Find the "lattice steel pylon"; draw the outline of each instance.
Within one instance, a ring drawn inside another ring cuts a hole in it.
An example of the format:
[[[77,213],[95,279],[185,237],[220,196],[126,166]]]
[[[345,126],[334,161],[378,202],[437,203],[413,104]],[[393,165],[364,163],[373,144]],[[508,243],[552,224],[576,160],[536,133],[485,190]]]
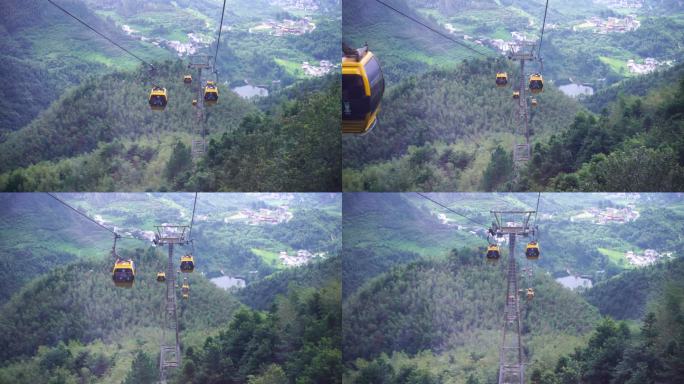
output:
[[[191,69],[197,69],[197,82],[198,86],[197,91],[196,118],[197,122],[194,131],[194,136],[192,142],[192,154],[194,160],[202,156],[206,150],[206,132],[204,118],[204,97],[202,83],[202,70],[206,69],[210,70],[212,68],[211,63],[212,56],[206,55],[195,55],[190,57],[190,64],[187,66]]]
[[[515,257],[516,240],[518,236],[526,237],[534,234],[536,230],[529,225],[530,218],[536,211],[490,211],[495,219],[491,230],[497,237],[508,236],[509,245],[508,264],[506,271],[506,278],[507,284],[503,317],[502,336],[500,347],[499,373],[498,384],[524,384],[524,356],[521,335],[521,326],[518,287],[517,267]],[[521,218],[521,220],[506,221],[507,217]]]
[[[168,260],[166,270],[166,293],[164,309],[164,323],[162,329],[162,338],[160,348],[160,360],[159,364],[160,374],[160,383],[165,384],[168,376],[169,370],[177,368],[181,366],[180,339],[177,312],[175,274],[175,269],[173,255],[175,245],[187,244],[186,231],[189,227],[185,225],[161,225],[156,227],[157,231],[155,236],[154,243],[159,246],[168,245]]]
[[[530,158],[529,125],[529,121],[525,78],[526,80],[525,69],[525,63],[528,61],[533,61],[537,60],[534,51],[536,43],[531,41],[521,40],[511,50],[508,55],[508,59],[520,62],[520,73],[519,90],[520,94],[518,100],[518,117],[520,124],[518,134],[524,137],[524,142],[515,142],[513,150],[513,154],[515,177],[517,179],[519,175],[519,171],[521,164],[527,162]]]

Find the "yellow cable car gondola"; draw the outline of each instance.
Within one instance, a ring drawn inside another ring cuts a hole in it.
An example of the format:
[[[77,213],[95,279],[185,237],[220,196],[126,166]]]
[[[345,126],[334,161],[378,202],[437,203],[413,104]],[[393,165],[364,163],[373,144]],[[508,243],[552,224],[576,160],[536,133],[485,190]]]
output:
[[[515,99],[519,99],[520,97],[520,92],[518,91],[513,91],[512,98]]]
[[[115,286],[120,287],[128,288],[132,287],[135,277],[135,270],[133,261],[130,259],[117,259],[114,266],[112,270],[112,278],[114,282]]]
[[[215,83],[214,81],[207,81],[204,91],[204,100],[207,105],[213,105],[217,103],[219,95],[218,88]]]
[[[184,84],[191,84],[192,82],[192,76],[190,75],[185,75],[183,79]]]
[[[540,251],[539,246],[537,241],[532,241],[527,244],[525,254],[528,260],[537,260],[540,256]]]
[[[342,133],[351,134],[364,134],[371,130],[376,124],[379,110],[385,87],[384,77],[378,60],[368,48],[353,49],[346,47],[342,62]]]
[[[191,254],[187,254],[183,256],[182,255],[180,265],[180,269],[182,272],[187,273],[193,272],[194,268],[194,259],[192,255]]]
[[[507,73],[505,72],[498,72],[496,75],[496,86],[499,87],[504,87],[508,84],[508,80]]]
[[[530,301],[534,298],[535,294],[533,288],[527,288],[526,293],[526,297],[528,301]]]
[[[164,110],[167,104],[168,100],[166,88],[160,87],[155,86],[150,93],[149,100],[149,105],[152,110]]]
[[[497,261],[500,257],[500,249],[498,245],[496,244],[490,244],[487,249],[486,258],[490,261]]]
[[[189,297],[189,292],[190,288],[188,283],[186,282],[184,282],[181,289],[182,298],[184,299],[188,299]]]
[[[529,88],[531,93],[535,94],[543,92],[543,79],[541,74],[537,73],[530,75],[529,84]]]
[[[538,102],[536,98],[531,98],[531,105],[532,107],[536,107],[538,104]]]
[[[156,280],[159,282],[165,282],[166,278],[165,276],[165,272],[158,272],[157,275]]]

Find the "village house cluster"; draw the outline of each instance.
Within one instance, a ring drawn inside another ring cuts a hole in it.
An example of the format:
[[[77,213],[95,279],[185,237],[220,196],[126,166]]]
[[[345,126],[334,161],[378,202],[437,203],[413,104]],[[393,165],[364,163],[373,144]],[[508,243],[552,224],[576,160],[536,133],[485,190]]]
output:
[[[317,27],[308,16],[303,18],[298,20],[283,19],[285,20],[269,20],[249,29],[249,33],[267,31],[270,35],[279,36],[287,36],[285,35],[299,36],[311,32]]]
[[[159,37],[145,37],[136,30],[125,24],[120,27],[127,35],[144,42],[148,42],[156,46],[175,51],[178,56],[181,57],[185,55],[191,55],[198,52],[199,48],[208,46],[210,43],[210,38],[199,34],[189,33],[187,35],[189,40],[186,44],[175,40],[169,40]]]
[[[336,66],[329,60],[321,60],[318,66],[310,64],[308,61],[304,61],[301,66],[302,70],[304,71],[307,76],[314,77],[321,77],[331,72]]]
[[[658,261],[660,258],[667,257],[669,258],[672,257],[672,252],[668,252],[660,253],[653,249],[647,249],[641,254],[637,254],[633,251],[625,252],[625,257],[630,264],[635,266],[640,267],[651,265]]]
[[[293,216],[293,213],[289,211],[289,207],[286,205],[282,205],[274,209],[269,209],[263,208],[258,210],[244,209],[240,211],[240,215],[246,217],[247,223],[250,225],[261,225],[266,224],[273,225],[282,223],[291,220]]]
[[[594,16],[575,26],[572,27],[573,31],[584,29],[591,29],[595,33],[601,34],[616,33],[622,33],[637,30],[640,26],[640,21],[638,20],[636,15],[632,14],[633,15],[628,15],[623,18],[609,17],[605,19]]]
[[[273,0],[270,4],[277,6],[287,10],[293,10],[310,12],[314,12],[319,9],[319,5],[317,0]]]
[[[325,257],[325,252],[314,254],[307,250],[297,250],[294,254],[290,255],[287,251],[281,251],[279,254],[279,258],[282,263],[287,267],[294,267],[306,264],[307,263],[316,257]]]
[[[604,5],[609,8],[614,9],[641,9],[643,6],[643,0],[596,0],[595,3]]]
[[[579,214],[571,217],[571,221],[582,220],[591,220],[596,224],[602,225],[612,223],[622,224],[636,220],[640,215],[633,204],[630,204],[623,208],[616,208],[610,207],[602,210],[595,207],[590,208]]]
[[[659,67],[664,66],[673,66],[673,60],[664,61],[660,61],[660,62],[653,58],[646,58],[642,64],[636,63],[634,59],[629,59],[627,63],[628,68],[630,73],[641,74],[645,74],[653,72]]]

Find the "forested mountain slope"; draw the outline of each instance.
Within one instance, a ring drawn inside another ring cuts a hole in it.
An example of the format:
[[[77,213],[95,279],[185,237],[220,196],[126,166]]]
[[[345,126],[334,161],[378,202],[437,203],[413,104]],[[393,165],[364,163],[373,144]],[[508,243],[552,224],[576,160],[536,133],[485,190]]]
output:
[[[684,64],[680,63],[669,69],[665,70],[661,70],[648,74],[627,79],[620,82],[609,87],[602,89],[590,96],[586,97],[581,100],[582,104],[595,113],[600,113],[604,108],[608,108],[615,100],[624,99],[628,99],[632,96],[644,97],[650,93],[662,88],[671,87],[675,87],[680,80],[684,77]]]
[[[158,77],[150,77],[145,69],[134,73],[115,73],[91,80],[69,92],[32,123],[7,137],[0,145],[2,162],[0,180],[0,189],[12,191],[55,190],[158,190],[167,188],[177,190],[299,190],[307,188],[318,191],[338,190],[340,159],[339,138],[331,128],[340,121],[333,112],[338,107],[339,82],[333,77],[311,81],[319,85],[318,91],[309,93],[301,92],[294,98],[265,113],[227,89],[222,90],[219,105],[207,108],[205,125],[210,139],[204,161],[193,167],[190,151],[196,122],[195,112],[190,102],[196,95],[180,81],[185,70],[181,61],[159,64]],[[164,112],[150,111],[147,100],[151,80],[168,86],[169,104]]]
[[[278,295],[286,295],[290,289],[297,287],[306,287],[320,289],[333,277],[340,276],[341,270],[341,258],[337,255],[321,261],[315,261],[299,267],[284,270],[276,272],[254,283],[250,284],[236,293],[236,297],[242,302],[257,310],[268,310]]]
[[[342,33],[345,43],[355,47],[360,47],[367,43],[370,49],[376,53],[380,61],[389,86],[395,84],[407,76],[422,73],[436,66],[451,66],[467,57],[472,57],[476,54],[430,31],[424,27],[400,15],[375,1],[357,0],[345,0],[342,9]],[[395,0],[387,3],[404,13],[442,32],[447,33],[441,26],[417,12],[409,1]],[[490,51],[480,48],[483,53]]]
[[[0,290],[5,293],[0,299],[0,303],[4,303],[28,281],[57,267],[67,264],[80,258],[88,260],[96,259],[111,248],[111,235],[68,211],[68,208],[56,206],[57,202],[47,195],[15,194],[0,194],[0,229],[2,233],[0,245]]]
[[[134,383],[149,382],[159,377],[156,352],[160,332],[165,285],[155,281],[156,271],[163,268],[164,257],[151,249],[119,252],[122,257],[133,257],[137,267],[136,280],[132,289],[115,288],[110,277],[110,262],[80,262],[56,269],[34,280],[0,309],[0,339],[4,347],[0,359],[0,382],[28,383],[44,381],[56,377],[65,380],[86,380],[93,383]],[[183,367],[172,374],[169,381],[180,383],[223,383],[228,377],[232,382],[242,384],[259,377],[277,377],[280,383],[340,383],[341,361],[341,292],[338,274],[323,269],[317,282],[293,281],[292,285],[276,292],[264,291],[270,296],[264,304],[270,312],[245,309],[232,295],[216,287],[201,275],[189,275],[191,289],[190,300],[178,300],[183,359]],[[296,276],[299,272],[292,270],[288,276]]]
[[[55,100],[70,86],[78,84],[91,75],[105,73],[114,69],[133,68],[138,64],[136,60],[82,26],[45,1],[27,0],[8,0],[3,2],[3,11],[0,15],[0,74],[5,79],[11,79],[0,90],[0,137],[25,125]],[[171,58],[170,53],[151,44],[134,40],[97,16],[80,0],[65,0],[58,3],[103,33],[118,41],[136,54],[144,54],[148,57]]]
[[[631,191],[670,191],[684,189],[684,159],[681,155],[682,96],[684,92],[680,66],[644,79],[625,82],[624,88],[615,86],[596,96],[596,103],[606,105],[599,116],[588,112],[575,101],[563,95],[548,84],[544,93],[538,96],[540,106],[531,109],[532,158],[518,180],[514,183],[512,161],[513,135],[517,125],[515,103],[510,100],[510,91],[495,89],[490,76],[500,68],[505,68],[505,63],[471,61],[465,63],[456,71],[437,71],[406,80],[386,94],[377,129],[364,137],[344,137],[343,142],[345,154],[344,185],[347,190],[416,190],[434,191],[457,190],[488,190]],[[606,104],[609,97],[618,97]],[[668,170],[663,174],[657,170]]]
[[[344,215],[343,219],[344,241],[342,262],[343,290],[345,297],[353,292],[367,280],[390,269],[394,266],[410,262],[421,257],[439,257],[446,254],[453,248],[468,246],[481,246],[485,244],[478,237],[466,232],[457,231],[441,224],[431,211],[408,200],[407,196],[396,193],[375,194],[371,193],[344,195]]]
[[[682,287],[682,276],[684,276],[684,259],[680,257],[668,262],[663,262],[652,266],[624,272],[591,288],[583,294],[587,301],[596,306],[603,315],[608,315],[617,320],[623,320],[627,319],[634,320],[642,319],[649,309],[648,304],[659,297],[663,297],[667,288],[671,285]]]
[[[34,354],[40,345],[54,346],[60,341],[76,340],[86,344],[97,339],[110,343],[127,336],[137,327],[158,327],[162,324],[161,310],[166,286],[156,281],[156,272],[164,269],[164,257],[152,248],[129,251],[120,251],[121,257],[131,257],[137,265],[136,280],[132,289],[122,289],[115,287],[111,280],[112,258],[98,262],[82,262],[55,269],[30,284],[3,306],[0,316],[1,337],[4,347],[0,359],[4,361]],[[193,301],[180,302],[180,321],[183,328],[188,330],[214,327],[230,318],[239,305],[236,300],[201,277],[190,277]]]
[[[341,346],[341,328],[342,320],[340,283],[336,276],[329,276],[330,280],[319,289],[307,288],[290,288],[286,296],[278,296],[270,306],[268,313],[250,310],[240,311],[229,324],[218,335],[206,338],[202,346],[190,347],[185,351],[183,366],[174,382],[180,384],[222,384],[228,382],[238,384],[270,383],[313,384],[324,383],[341,384],[342,361]]]
[[[344,137],[343,142],[345,160],[344,183],[346,188],[353,190],[416,190],[434,191],[457,190],[482,190],[483,174],[491,158],[497,156],[497,151],[511,150],[516,132],[521,141],[516,102],[511,97],[511,88],[499,89],[494,86],[493,78],[497,71],[507,70],[514,79],[517,71],[503,59],[466,61],[453,70],[438,70],[404,80],[393,88],[389,89],[384,99],[378,125],[371,133],[362,137]],[[549,84],[539,98],[539,107],[530,111],[530,126],[533,142],[565,129],[582,107]]]
[[[91,152],[101,143],[109,143],[116,140],[135,139],[146,137],[160,141],[162,135],[168,135],[174,132],[192,132],[196,121],[191,102],[196,95],[191,88],[184,85],[181,80],[186,70],[182,62],[177,61],[158,64],[158,76],[150,76],[147,68],[140,68],[135,72],[119,72],[88,80],[62,97],[43,114],[29,125],[13,134],[8,135],[7,140],[0,144],[3,172],[43,161],[52,161]],[[207,112],[207,126],[211,132],[232,131],[244,117],[255,108],[232,92],[223,91],[221,95],[221,102]],[[146,101],[153,83],[166,86],[170,103],[164,111],[152,111]]]
[[[678,383],[684,381],[684,323],[683,319],[684,297],[684,288],[681,283],[681,262],[673,270],[679,274],[675,277],[658,267],[652,268],[641,273],[628,273],[605,284],[600,286],[594,294],[590,294],[590,299],[598,300],[598,304],[607,312],[617,316],[632,318],[638,313],[641,321],[638,331],[634,331],[625,321],[616,322],[610,317],[606,317],[599,324],[586,345],[565,356],[560,357],[556,362],[545,367],[535,368],[531,373],[531,380],[540,384],[574,383],[579,382],[625,383],[632,384]],[[657,295],[648,295],[647,312],[643,312],[645,297],[635,289],[651,290],[655,286],[659,286]],[[607,303],[610,299],[622,303],[627,307],[636,306],[634,313],[629,313]],[[660,277],[667,279],[661,282],[649,281]],[[628,282],[629,277],[636,280],[635,284]],[[619,286],[625,290],[614,289]],[[634,284],[641,286],[637,289]]]
[[[465,62],[456,69],[433,71],[416,77],[406,78],[385,95],[378,127],[365,137],[344,137],[345,167],[357,168],[375,161],[388,160],[406,154],[409,146],[423,146],[429,143],[440,142],[451,144],[465,139],[471,146],[471,153],[483,143],[483,139],[494,139],[487,135],[493,133],[498,135],[513,134],[517,125],[517,102],[511,99],[511,88],[497,89],[493,80],[497,71],[508,70],[512,79],[518,75],[505,60],[473,60]],[[532,110],[531,127],[537,135],[558,131],[569,123],[581,106],[549,85],[541,96],[539,110]]]
[[[474,369],[480,375],[491,373],[495,367],[478,364],[478,360],[484,358],[490,362],[498,358],[497,346],[499,342],[505,292],[505,279],[499,266],[486,265],[477,252],[462,250],[443,261],[421,261],[396,268],[370,281],[344,302],[343,345],[345,363],[350,364],[357,358],[374,359],[384,353],[389,354],[401,352],[411,356],[427,350],[436,355],[449,354],[479,356],[468,362],[450,360],[455,366],[437,375],[443,378],[456,377]],[[522,331],[530,361],[544,360],[554,350],[553,343],[543,346],[539,341],[552,337],[569,339],[589,332],[599,317],[595,309],[578,296],[564,289],[543,274],[521,280],[522,287],[533,286],[537,296],[530,302],[522,305]],[[466,366],[473,367],[464,372]]]
[[[684,136],[681,131],[684,124],[684,79],[679,68],[672,69],[678,78],[675,82],[666,84],[649,92],[645,97],[628,96],[620,97],[598,116],[591,114],[579,114],[568,129],[544,142],[535,144],[532,161],[528,164],[527,177],[518,188],[542,188],[564,191],[648,191],[660,192],[684,190]],[[632,83],[627,83],[625,93],[632,92]]]

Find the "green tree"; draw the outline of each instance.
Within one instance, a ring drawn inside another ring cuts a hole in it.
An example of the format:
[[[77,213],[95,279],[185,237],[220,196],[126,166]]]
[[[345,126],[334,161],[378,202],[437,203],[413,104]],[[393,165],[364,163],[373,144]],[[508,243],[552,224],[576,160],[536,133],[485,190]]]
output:
[[[508,189],[505,184],[513,179],[513,165],[512,158],[509,153],[506,152],[500,144],[493,152],[491,158],[490,162],[484,172],[482,180],[482,189],[486,191],[493,191],[502,189]]]
[[[261,374],[257,375],[249,375],[247,383],[250,384],[280,384],[287,383],[288,381],[284,371],[279,365],[275,364],[270,364]]]
[[[192,169],[192,156],[190,148],[180,141],[178,141],[174,147],[173,151],[165,169],[165,176],[168,181],[174,183],[178,180],[182,173]]]
[[[156,363],[143,351],[139,350],[136,354],[131,364],[131,370],[128,374],[123,384],[152,384],[158,381],[159,374]]]

